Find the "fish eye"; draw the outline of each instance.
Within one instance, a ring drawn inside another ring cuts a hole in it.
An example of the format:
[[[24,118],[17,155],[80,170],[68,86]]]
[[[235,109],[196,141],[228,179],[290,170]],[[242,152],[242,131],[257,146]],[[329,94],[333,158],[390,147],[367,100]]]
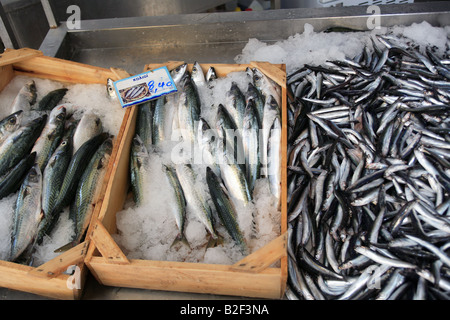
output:
[[[11,118],[9,121],[10,124],[16,124],[16,118]]]

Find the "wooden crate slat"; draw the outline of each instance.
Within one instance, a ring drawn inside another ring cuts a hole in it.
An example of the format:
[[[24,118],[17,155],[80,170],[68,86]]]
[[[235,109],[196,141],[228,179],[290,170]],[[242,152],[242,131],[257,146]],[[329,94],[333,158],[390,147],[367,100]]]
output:
[[[0,54],[0,66],[4,66],[19,62],[34,57],[41,56],[44,54],[40,51],[28,48],[23,48],[21,49],[14,50],[10,49],[6,49],[5,52]]]
[[[263,247],[247,256],[233,265],[231,270],[253,273],[258,273],[264,270],[280,259],[282,257],[286,256],[287,252],[287,235],[288,234],[284,233]]]
[[[283,159],[281,180],[283,185],[281,195],[281,235],[271,242],[234,265],[221,265],[167,261],[140,260],[130,259],[124,264],[106,262],[101,248],[96,248],[95,240],[91,244],[85,262],[97,280],[104,285],[150,289],[189,292],[223,294],[227,295],[270,298],[281,298],[286,287],[287,275],[287,251],[286,246],[287,236],[287,205],[283,202],[287,200],[286,179],[286,158],[287,146],[282,146]],[[98,242],[103,235],[115,244],[111,234],[116,233],[115,217],[116,213],[122,210],[127,196],[129,155],[131,143],[135,130],[137,111],[136,106],[128,108],[121,127],[122,137],[119,143],[119,150],[114,165],[114,171],[108,185],[108,190],[104,199],[102,208],[98,218],[104,226],[104,232],[98,235]],[[282,83],[285,79],[285,66],[255,62],[251,64],[200,64],[205,73],[211,65],[215,68],[218,77],[223,77],[231,72],[244,71],[249,67],[257,67],[270,78],[277,77],[275,81],[281,83],[282,97],[282,119],[283,123],[282,138],[282,143],[287,143],[286,85]],[[145,64],[144,72],[164,66],[170,70],[184,63],[180,61],[172,61],[162,64]],[[272,267],[275,261],[280,261],[280,267]],[[188,71],[192,70],[193,65],[188,63]]]

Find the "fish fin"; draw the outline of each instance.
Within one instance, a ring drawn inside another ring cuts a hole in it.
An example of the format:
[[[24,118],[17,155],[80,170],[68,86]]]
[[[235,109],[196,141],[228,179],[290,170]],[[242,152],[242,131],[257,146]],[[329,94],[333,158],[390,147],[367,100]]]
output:
[[[170,247],[171,248],[179,244],[180,243],[187,246],[190,250],[191,248],[191,247],[187,239],[184,234],[180,232],[176,237]]]
[[[210,237],[207,244],[207,248],[213,248],[224,243],[224,239],[222,235],[216,234],[216,237],[210,236]]]

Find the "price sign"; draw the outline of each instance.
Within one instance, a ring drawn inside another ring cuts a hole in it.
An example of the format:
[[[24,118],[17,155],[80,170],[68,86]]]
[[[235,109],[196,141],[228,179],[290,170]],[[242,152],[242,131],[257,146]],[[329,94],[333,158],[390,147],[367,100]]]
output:
[[[177,92],[177,89],[173,80],[167,67],[162,67],[144,73],[123,79],[114,82],[114,87],[117,95],[123,108],[149,101],[171,93]]]

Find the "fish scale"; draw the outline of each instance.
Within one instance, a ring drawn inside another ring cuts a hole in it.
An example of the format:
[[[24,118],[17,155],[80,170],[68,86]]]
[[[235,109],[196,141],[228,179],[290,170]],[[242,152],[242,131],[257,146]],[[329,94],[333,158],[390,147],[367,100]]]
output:
[[[321,66],[307,66],[286,76],[290,84],[289,105],[294,108],[288,130],[288,179],[290,187],[288,191],[289,275],[291,298],[362,299],[412,299],[403,283],[417,291],[414,296],[429,299],[439,299],[446,296],[448,276],[441,267],[436,268],[433,262],[448,263],[447,255],[450,235],[448,209],[444,204],[449,203],[449,157],[443,150],[447,150],[446,124],[447,112],[445,96],[427,88],[431,85],[448,91],[445,72],[437,73],[438,67],[446,68],[435,55],[427,57],[412,47],[400,48],[394,38],[377,36],[372,40],[374,51],[365,47],[357,62],[348,59],[328,62]],[[320,74],[333,84],[327,86],[315,81]],[[342,103],[348,108],[348,117],[336,112]],[[381,286],[368,291],[369,282],[379,279]],[[403,239],[416,239],[413,245]],[[320,254],[324,245],[326,254]],[[306,281],[310,275],[315,281]],[[300,267],[305,274],[301,278]]]
[[[15,261],[33,241],[36,234],[38,225],[41,219],[41,202],[42,180],[42,174],[39,167],[36,163],[28,172],[23,183],[22,184],[17,197],[14,213],[11,248],[9,261]]]
[[[98,197],[106,171],[113,147],[112,141],[112,137],[108,137],[102,144],[95,153],[81,176],[76,192],[74,201],[70,207],[69,217],[75,223],[75,235],[73,240],[77,243],[80,241],[86,230],[95,206],[95,202]]]

